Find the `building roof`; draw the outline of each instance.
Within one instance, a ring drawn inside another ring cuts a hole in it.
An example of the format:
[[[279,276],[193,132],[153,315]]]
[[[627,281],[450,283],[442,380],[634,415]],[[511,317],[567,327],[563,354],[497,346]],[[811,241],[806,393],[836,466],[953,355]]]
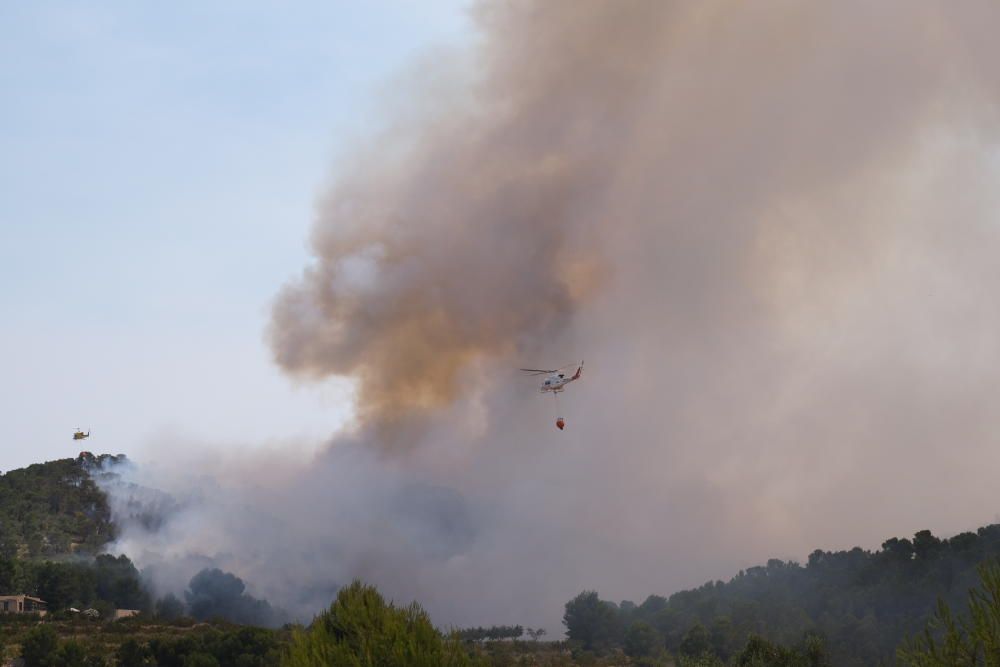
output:
[[[47,604],[45,601],[35,597],[24,594],[20,594],[18,595],[0,595],[0,600],[14,600],[27,601],[29,600],[38,604],[42,604],[43,605]]]

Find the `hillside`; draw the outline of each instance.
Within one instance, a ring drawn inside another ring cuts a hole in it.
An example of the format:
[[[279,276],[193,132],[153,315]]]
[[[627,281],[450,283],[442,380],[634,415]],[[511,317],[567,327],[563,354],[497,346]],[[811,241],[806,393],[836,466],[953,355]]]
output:
[[[120,457],[103,457],[82,456],[76,459],[63,459],[33,465],[0,475],[0,556],[28,558],[48,557],[77,552],[92,554],[99,552],[104,545],[114,538],[114,529],[106,497],[91,479],[88,469],[104,460]]]
[[[546,664],[669,664],[711,666],[744,663],[748,652],[786,651],[784,661],[760,664],[805,665],[857,666],[894,663],[899,644],[923,630],[941,598],[961,615],[969,590],[979,585],[978,565],[1000,558],[1000,525],[990,525],[943,540],[924,530],[909,538],[889,538],[876,550],[813,551],[804,564],[776,560],[742,571],[728,581],[713,581],[695,589],[647,597],[642,603],[602,601],[595,591],[585,591],[565,605],[568,642],[489,641],[490,632],[470,627],[459,634],[473,655],[503,665],[514,656]],[[242,580],[229,573],[207,568],[192,579],[181,599],[171,596],[156,601],[144,588],[140,574],[126,556],[97,555],[115,534],[107,499],[94,480],[125,458],[87,455],[29,466],[0,476],[0,593],[25,592],[47,599],[64,640],[81,633],[81,620],[66,616],[66,608],[95,606],[106,612],[116,608],[139,609],[160,624],[184,614],[202,622],[223,617],[231,622],[278,627],[287,620],[282,611],[246,594]],[[148,627],[149,637],[185,635],[189,626],[182,622],[178,629]],[[108,639],[97,651],[110,658],[120,647],[120,641]],[[271,650],[286,643],[289,636],[264,634]],[[127,625],[100,631],[108,637],[131,635]],[[86,555],[90,558],[60,559],[67,554]]]
[[[878,550],[813,551],[805,564],[776,560],[742,571],[728,581],[709,582],[699,588],[678,592],[666,597],[654,594],[638,605],[626,600],[619,604],[600,600],[594,592],[584,592],[567,605],[567,619],[601,617],[601,623],[580,623],[568,633],[604,650],[627,645],[629,636],[641,632],[651,637],[650,642],[679,655],[712,657],[706,664],[723,664],[732,658],[753,634],[789,646],[804,646],[812,636],[823,642],[834,666],[892,664],[899,643],[922,631],[941,599],[957,610],[964,610],[969,591],[979,585],[978,565],[996,561],[1000,553],[1000,525],[990,525],[943,540],[926,531],[917,532],[912,539],[892,537]]]

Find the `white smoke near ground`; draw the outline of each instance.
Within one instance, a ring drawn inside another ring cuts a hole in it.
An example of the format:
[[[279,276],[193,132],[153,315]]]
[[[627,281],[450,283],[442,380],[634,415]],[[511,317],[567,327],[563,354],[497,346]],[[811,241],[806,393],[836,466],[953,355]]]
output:
[[[319,212],[313,239],[316,261],[278,297],[268,335],[278,363],[298,379],[351,375],[358,383],[357,424],[314,457],[251,455],[234,465],[178,455],[178,477],[157,474],[149,485],[186,500],[155,532],[128,524],[118,546],[175,589],[194,566],[208,561],[247,579],[255,593],[304,615],[321,607],[351,578],[362,577],[398,600],[418,599],[440,624],[519,623],[557,628],[562,604],[582,589],[597,588],[604,598],[643,598],[727,576],[769,557],[803,558],[812,548],[876,547],[883,538],[927,528],[946,534],[974,527],[996,515],[1000,391],[1000,202],[996,193],[1000,44],[992,35],[1000,10],[992,3],[609,2],[584,0],[476,6],[482,39],[454,81],[431,69],[427,96],[368,149],[348,160]],[[561,398],[567,431],[554,430],[555,407],[512,369],[567,363],[584,356],[588,370]]]
[[[144,577],[156,595],[182,594],[192,577],[207,566],[239,574],[255,597],[264,597],[303,620],[330,603],[340,585],[381,567],[382,554],[405,553],[432,560],[444,558],[467,545],[476,534],[466,505],[454,491],[405,479],[377,465],[372,452],[356,446],[345,446],[325,461],[286,461],[252,456],[240,462],[234,460],[220,461],[217,468],[202,461],[197,470],[184,455],[165,467],[114,466],[113,474],[97,480],[110,497],[112,515],[121,532],[113,550],[129,555],[142,569]],[[253,467],[253,478],[244,474]]]

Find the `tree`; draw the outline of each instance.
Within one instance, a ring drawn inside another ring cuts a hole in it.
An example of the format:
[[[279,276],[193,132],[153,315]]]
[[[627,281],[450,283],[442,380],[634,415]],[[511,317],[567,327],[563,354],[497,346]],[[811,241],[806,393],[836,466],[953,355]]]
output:
[[[432,624],[426,612],[415,603],[401,609],[385,601],[375,588],[356,581],[341,590],[330,608],[319,616],[307,630],[296,632],[283,664],[287,667],[317,667],[323,665],[349,665],[353,667],[459,667],[470,664],[470,659],[458,641],[446,641]]]
[[[733,659],[731,664],[737,667],[829,667],[821,639],[814,636],[807,638],[802,651],[791,649],[774,644],[756,635],[751,635],[743,649]]]
[[[535,629],[527,628],[526,632],[532,640],[537,641],[543,636],[547,634],[547,631],[543,628],[539,628]]]
[[[802,652],[805,659],[805,664],[809,667],[830,667],[831,664],[829,659],[824,641],[819,637],[815,635],[810,635],[805,640]]]
[[[618,631],[618,616],[616,607],[610,603],[599,599],[596,591],[585,591],[566,603],[563,622],[567,629],[567,635],[571,640],[580,642],[585,650],[591,650],[607,648],[615,641]]]
[[[630,625],[626,631],[623,640],[623,647],[626,654],[631,657],[635,658],[655,655],[663,650],[663,639],[655,629],[647,623],[638,621]]]
[[[735,656],[734,663],[737,667],[792,667],[794,658],[793,654],[785,648],[775,645],[756,635],[751,635],[742,651]]]
[[[141,645],[135,639],[130,639],[120,645],[116,654],[117,665],[120,667],[147,667],[154,664],[150,651],[145,645]]]
[[[50,625],[39,625],[28,632],[22,643],[22,657],[24,658],[26,667],[56,667],[55,657],[58,646],[58,639],[56,631]]]
[[[649,624],[663,637],[665,649],[677,656],[690,658],[707,652],[725,663],[744,650],[748,635],[755,634],[776,646],[786,647],[807,664],[821,664],[822,660],[847,667],[892,663],[897,647],[908,637],[917,634],[934,612],[936,598],[941,597],[954,609],[964,602],[965,593],[976,579],[975,564],[1000,555],[1000,524],[941,540],[924,529],[908,538],[886,538],[881,550],[871,551],[857,547],[842,551],[812,551],[807,566],[771,559],[765,566],[748,568],[726,583],[713,581],[695,589],[677,592],[667,598],[652,595],[636,607],[624,602],[617,610],[620,629],[639,621]],[[824,641],[806,640],[817,645],[815,656],[801,638],[824,637]],[[701,628],[691,631],[697,624],[708,630],[708,647]]]
[[[882,545],[882,553],[883,557],[892,562],[901,563],[909,562],[912,558],[914,553],[913,548],[913,544],[907,539],[894,538],[887,539]]]
[[[725,616],[719,616],[714,619],[709,630],[710,642],[713,653],[723,659],[727,659],[732,652],[734,635],[732,623],[729,617]]]
[[[916,533],[912,544],[915,557],[919,560],[923,561],[933,557],[940,549],[942,545],[942,541],[938,538],[933,536],[930,530],[921,530]]]
[[[46,561],[34,567],[34,579],[37,591],[37,595],[46,601],[52,610],[62,609],[74,603],[80,604],[90,602],[94,597],[95,584],[93,571],[85,565],[75,564],[57,563]]]
[[[238,608],[246,586],[241,579],[230,573],[225,573],[216,568],[202,570],[193,577],[189,584],[189,590],[185,592],[185,597],[192,616],[200,621],[215,617],[231,617],[233,611]]]
[[[15,562],[11,559],[0,556],[0,595],[5,595],[14,594],[15,580],[16,573]],[[3,535],[3,528],[0,524],[0,535]]]
[[[124,555],[116,557],[106,554],[95,557],[95,575],[96,593],[99,598],[112,602],[117,608],[148,610],[150,605],[148,594],[142,589],[139,574],[131,561]]]
[[[268,626],[281,625],[280,617],[284,614],[275,611],[266,600],[260,600],[244,593],[245,589],[244,581],[232,574],[216,569],[204,569],[192,578],[185,596],[190,614],[199,621],[218,617],[242,624]]]
[[[278,662],[277,657],[279,650],[279,644],[273,632],[261,628],[243,627],[224,635],[212,645],[212,652],[222,665],[233,665],[237,667],[270,667]]]
[[[725,667],[725,664],[715,656],[708,653],[706,653],[697,657],[679,656],[677,663],[678,667]],[[762,665],[759,667],[774,667],[770,665]]]
[[[922,633],[900,648],[896,655],[901,664],[916,667],[951,667],[959,665],[994,667],[1000,666],[1000,565],[995,561],[979,565],[980,587],[969,592],[968,605],[968,619],[956,620],[947,604],[940,599],[935,614]]]
[[[685,635],[680,645],[679,650],[681,654],[690,657],[696,657],[706,653],[712,653],[712,645],[709,633],[701,623],[695,623],[688,631]]]
[[[166,621],[174,620],[183,616],[185,608],[183,602],[171,593],[170,593],[156,602],[156,616]]]
[[[74,640],[68,640],[61,645],[56,651],[51,664],[57,667],[86,667],[87,656],[86,652],[81,644]]]
[[[491,626],[483,631],[486,639],[496,641],[507,639],[518,639],[524,634],[524,630],[522,626],[519,625],[515,626]]]

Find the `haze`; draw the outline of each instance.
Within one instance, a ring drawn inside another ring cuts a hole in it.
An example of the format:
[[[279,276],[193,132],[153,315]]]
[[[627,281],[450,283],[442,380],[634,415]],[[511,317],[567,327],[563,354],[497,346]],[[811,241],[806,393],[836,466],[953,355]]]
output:
[[[1000,11],[988,3],[612,3],[592,2],[476,4],[474,38],[451,58],[420,62],[392,99],[389,123],[344,154],[314,218],[310,258],[300,276],[271,287],[276,297],[265,337],[279,367],[298,383],[350,378],[357,388],[355,420],[311,457],[296,445],[236,456],[194,439],[161,437],[136,478],[188,500],[157,534],[131,526],[118,546],[172,589],[207,559],[239,574],[274,601],[306,615],[354,576],[373,582],[395,599],[419,599],[440,624],[519,623],[557,628],[562,603],[585,588],[614,600],[669,593],[774,557],[803,559],[812,548],[877,547],[883,538],[927,528],[946,536],[993,520],[996,503],[998,346],[1000,257],[997,179],[998,48],[991,31]],[[513,369],[569,362],[586,357],[586,374],[560,400],[567,431],[555,430],[556,407]]]

